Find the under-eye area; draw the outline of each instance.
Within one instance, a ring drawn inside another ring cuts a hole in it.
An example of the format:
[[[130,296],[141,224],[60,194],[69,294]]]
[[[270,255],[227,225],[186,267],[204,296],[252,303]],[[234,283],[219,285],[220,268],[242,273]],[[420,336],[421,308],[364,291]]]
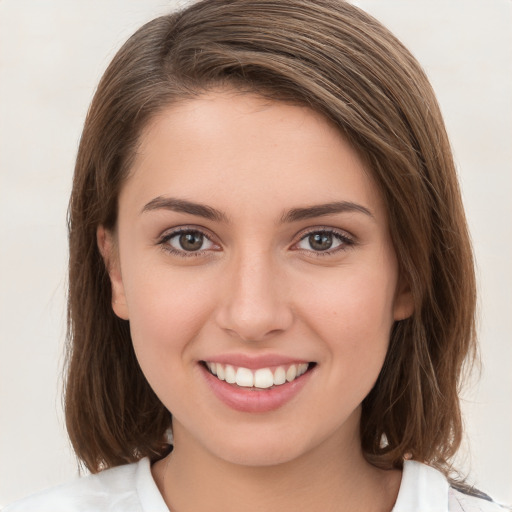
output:
[[[209,373],[215,376],[220,380],[243,388],[264,389],[268,389],[292,382],[298,379],[307,372],[312,370],[316,366],[316,362],[302,363],[298,363],[256,369],[248,369],[248,368],[208,361],[201,361],[201,364],[207,369]]]

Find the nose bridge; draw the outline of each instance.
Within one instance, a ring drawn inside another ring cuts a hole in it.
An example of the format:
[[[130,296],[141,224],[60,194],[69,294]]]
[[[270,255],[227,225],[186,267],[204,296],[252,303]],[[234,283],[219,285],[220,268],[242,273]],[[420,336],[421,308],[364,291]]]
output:
[[[257,341],[266,337],[270,334],[285,330],[291,324],[293,315],[287,300],[283,277],[279,264],[269,249],[255,248],[241,251],[233,259],[230,264],[230,269],[226,276],[224,293],[219,305],[218,316],[219,325],[224,329],[239,336],[243,341]]]

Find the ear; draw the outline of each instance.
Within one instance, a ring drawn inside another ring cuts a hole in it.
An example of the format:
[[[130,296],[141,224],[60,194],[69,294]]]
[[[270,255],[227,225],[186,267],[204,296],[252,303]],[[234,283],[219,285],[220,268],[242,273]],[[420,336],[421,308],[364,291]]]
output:
[[[415,307],[413,295],[410,286],[406,280],[402,276],[399,280],[395,297],[393,310],[394,314],[394,320],[397,321],[404,320],[408,318],[413,315]]]
[[[100,225],[97,230],[97,241],[98,247],[104,261],[110,279],[112,290],[112,307],[115,314],[121,319],[128,320],[129,317],[119,260],[118,247],[113,233]]]

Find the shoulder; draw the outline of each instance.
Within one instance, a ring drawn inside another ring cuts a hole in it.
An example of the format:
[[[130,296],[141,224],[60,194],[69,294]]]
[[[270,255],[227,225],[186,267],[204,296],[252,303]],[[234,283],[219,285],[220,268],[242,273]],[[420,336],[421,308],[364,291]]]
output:
[[[484,494],[478,492],[473,495],[467,494],[460,490],[450,487],[448,495],[449,499],[449,512],[506,512],[512,510],[501,506]]]
[[[99,473],[78,478],[70,482],[32,495],[4,508],[1,512],[57,512],[114,511],[142,511],[136,488],[137,473],[145,463],[143,459],[137,463],[120,466],[103,471]],[[146,464],[149,470],[149,461]]]

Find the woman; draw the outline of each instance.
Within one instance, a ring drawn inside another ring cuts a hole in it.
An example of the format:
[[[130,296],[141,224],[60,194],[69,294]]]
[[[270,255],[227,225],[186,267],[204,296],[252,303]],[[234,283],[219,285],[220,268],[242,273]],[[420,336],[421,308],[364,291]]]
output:
[[[452,480],[450,462],[460,443],[462,430],[457,390],[465,360],[470,362],[475,349],[474,326],[475,287],[471,249],[448,141],[432,90],[415,59],[384,27],[354,7],[339,1],[234,1],[203,1],[179,13],[155,20],[138,31],[123,47],[105,73],[91,106],[78,154],[70,210],[69,370],[66,393],[67,427],[77,455],[94,475],[20,503],[19,507],[59,510],[199,510],[204,509],[395,510],[498,510],[496,506]]]

